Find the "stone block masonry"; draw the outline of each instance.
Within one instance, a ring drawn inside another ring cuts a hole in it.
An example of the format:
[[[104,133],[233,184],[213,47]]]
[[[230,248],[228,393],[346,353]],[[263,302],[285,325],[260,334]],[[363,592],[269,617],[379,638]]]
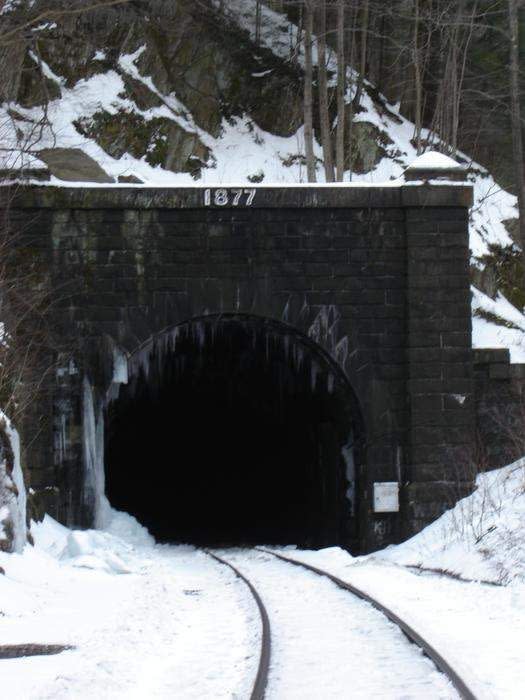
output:
[[[468,212],[473,193],[467,184],[412,184],[381,186],[309,186],[241,188],[177,188],[107,187],[87,188],[21,187],[10,204],[9,216],[20,246],[46,267],[48,287],[55,296],[53,324],[66,350],[53,391],[53,419],[38,438],[46,464],[28,449],[27,463],[32,481],[45,499],[52,515],[69,524],[92,525],[92,514],[82,494],[86,465],[79,439],[82,429],[83,377],[87,375],[99,401],[103,402],[111,383],[113,350],[130,354],[156,334],[192,319],[215,314],[245,314],[284,323],[316,345],[336,363],[357,398],[362,416],[362,454],[358,477],[358,539],[348,545],[365,552],[409,536],[431,521],[472,485],[468,468],[476,427],[469,285]],[[400,484],[400,513],[373,512],[373,483],[386,481]]]
[[[474,351],[474,368],[476,411],[476,431],[475,440],[477,457],[482,468],[488,469],[501,467],[513,462],[525,454],[525,364],[510,364],[509,350],[505,349],[483,349]]]

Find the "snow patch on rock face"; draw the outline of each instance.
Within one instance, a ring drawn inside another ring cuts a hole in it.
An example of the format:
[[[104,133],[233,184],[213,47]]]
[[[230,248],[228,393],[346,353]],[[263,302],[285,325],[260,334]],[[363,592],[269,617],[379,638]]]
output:
[[[10,443],[3,448],[1,455],[0,470],[0,549],[4,548],[12,552],[21,552],[27,541],[27,527],[26,523],[27,499],[20,457],[20,442],[18,433],[4,413],[0,410],[0,424],[3,428],[5,439]],[[9,448],[12,454],[7,453]]]
[[[474,348],[508,348],[510,352],[510,358],[512,363],[525,363],[525,315],[517,309],[500,293],[493,299],[472,286],[472,305],[473,313],[472,336],[472,344]]]
[[[96,161],[112,178],[133,173],[148,186],[244,185],[252,183],[254,174],[263,174],[265,183],[288,185],[305,182],[304,149],[304,130],[301,126],[293,136],[281,137],[263,130],[246,113],[222,122],[219,136],[215,137],[198,127],[191,112],[174,92],[164,94],[149,75],[142,74],[137,64],[144,45],[133,52],[122,54],[115,69],[80,80],[70,87],[42,61],[43,72],[61,87],[61,98],[49,101],[46,114],[50,128],[43,128],[40,147],[79,148]],[[75,123],[99,113],[115,115],[121,111],[135,115],[147,122],[157,118],[167,119],[186,131],[195,134],[210,153],[210,167],[202,169],[198,184],[188,172],[173,172],[126,153],[115,159],[93,140],[78,132]],[[396,185],[407,166],[437,169],[458,168],[457,164],[445,155],[432,151],[419,156],[413,144],[414,124],[400,114],[398,104],[389,103],[383,95],[373,99],[367,91],[371,84],[365,80],[360,106],[361,110],[354,120],[377,129],[384,142],[381,159],[366,173],[345,172],[343,186],[377,183]],[[472,264],[483,268],[482,256],[489,254],[491,245],[509,248],[514,245],[503,221],[517,218],[516,198],[499,187],[487,170],[463,153],[457,152],[458,160],[471,167],[466,179],[474,186],[474,205],[471,210],[470,237]],[[297,61],[304,66],[304,56],[299,28],[284,16],[253,0],[214,0],[215,6],[229,9],[231,21],[239,25],[255,41],[256,14],[261,12],[260,44],[286,62],[290,57],[290,46],[297,46]],[[0,121],[7,157],[3,167],[35,167],[43,165],[32,155],[21,154],[17,134],[25,130],[28,139],[42,115],[41,107],[24,108],[19,105],[0,105]],[[476,347],[510,347],[512,361],[523,361],[523,356],[518,349],[525,334],[519,329],[504,329],[498,324],[475,316],[473,339]],[[142,109],[132,100],[125,97],[123,76],[129,76],[157,96],[162,104],[150,109]],[[321,145],[315,141],[314,154],[317,160],[317,179],[320,185],[325,185]],[[346,102],[353,100],[357,72],[348,66]],[[422,138],[432,149],[446,147],[435,133],[423,129]],[[332,86],[337,74],[336,57],[331,54],[327,65]],[[26,121],[13,121],[9,116],[10,106]],[[95,60],[100,60],[105,53],[101,46],[95,52]],[[256,81],[264,81],[263,71],[257,73]],[[51,185],[63,184],[59,179],[51,178]],[[314,63],[318,59],[314,48]]]

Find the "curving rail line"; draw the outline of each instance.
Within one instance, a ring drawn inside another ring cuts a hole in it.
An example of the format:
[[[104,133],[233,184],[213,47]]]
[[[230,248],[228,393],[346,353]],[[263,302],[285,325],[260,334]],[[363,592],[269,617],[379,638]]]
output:
[[[456,671],[431,644],[395,613],[370,595],[349,583],[322,569],[264,548],[256,547],[257,551],[270,555],[282,561],[305,569],[316,574],[327,578],[340,588],[367,602],[382,613],[402,631],[411,642],[415,643],[443,674],[447,677],[464,700],[477,700],[476,696]]]
[[[268,680],[271,650],[271,634],[269,617],[261,598],[256,589],[247,577],[242,574],[236,567],[226,560],[206,549],[201,550],[219,563],[230,568],[238,578],[242,580],[248,588],[258,608],[261,621],[262,632],[261,637],[261,647],[258,668],[252,691],[250,696],[250,700],[264,700]]]

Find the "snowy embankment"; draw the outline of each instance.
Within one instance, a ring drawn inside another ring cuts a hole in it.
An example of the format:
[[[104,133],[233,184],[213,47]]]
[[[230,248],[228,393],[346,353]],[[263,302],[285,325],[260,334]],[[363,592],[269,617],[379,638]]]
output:
[[[159,698],[176,697],[188,699],[246,697],[254,677],[258,660],[259,622],[256,609],[243,583],[228,570],[192,548],[154,545],[149,535],[128,516],[116,516],[113,525],[126,539],[101,531],[70,531],[46,516],[44,523],[32,524],[36,547],[27,546],[22,554],[0,554],[0,565],[6,572],[0,576],[0,645],[29,643],[73,645],[74,649],[55,656],[0,660],[1,696],[29,700],[48,698]]]
[[[315,552],[286,549],[286,554],[325,569],[373,595],[408,622],[450,661],[480,698],[522,699],[525,686],[525,666],[522,661],[525,641],[525,458],[511,465],[477,477],[477,490],[416,536],[404,543],[367,556],[354,558],[339,548],[331,548]]]
[[[472,495],[463,499],[423,531],[403,544],[388,548],[375,557],[397,564],[439,569],[466,578],[506,584],[515,581],[525,585],[525,457],[507,467],[479,475],[476,482],[476,489]]]

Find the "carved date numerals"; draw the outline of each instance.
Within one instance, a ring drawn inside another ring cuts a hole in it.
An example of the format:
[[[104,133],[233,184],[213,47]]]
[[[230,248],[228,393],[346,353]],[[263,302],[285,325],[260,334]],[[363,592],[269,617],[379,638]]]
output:
[[[215,190],[207,189],[204,190],[204,206],[226,206],[230,205],[235,207],[240,206],[251,206],[255,198],[256,190],[254,189],[226,189],[220,188]]]

